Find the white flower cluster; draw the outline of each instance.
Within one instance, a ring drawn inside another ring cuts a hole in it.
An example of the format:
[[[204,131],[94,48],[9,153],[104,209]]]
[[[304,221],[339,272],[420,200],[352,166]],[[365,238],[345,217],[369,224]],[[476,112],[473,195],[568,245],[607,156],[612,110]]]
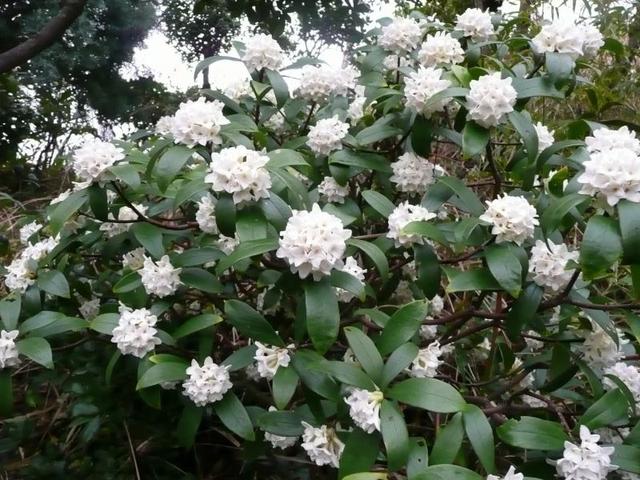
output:
[[[378,44],[383,48],[397,55],[404,55],[416,48],[422,36],[422,30],[420,24],[411,18],[398,17],[393,19],[391,23],[382,27],[380,36],[378,38]]]
[[[621,352],[619,347],[609,334],[604,331],[598,324],[592,321],[592,330],[587,333],[585,337],[584,342],[580,345],[579,349],[583,356],[584,361],[595,371],[600,372],[605,368],[612,366],[621,358]]]
[[[269,197],[269,188],[271,188],[271,179],[269,173],[265,167],[269,160],[267,156],[253,150],[249,150],[244,145],[227,148],[211,154],[212,161],[209,168],[209,172],[205,177],[204,181],[211,184],[214,191],[219,192],[226,192],[233,195],[234,204],[240,204]]]
[[[197,203],[198,208],[195,215],[196,221],[199,227],[203,232],[211,234],[217,234],[218,230],[216,221],[215,212],[216,199],[211,194],[205,194]]]
[[[356,88],[356,96],[353,100],[349,105],[347,111],[347,116],[350,120],[351,125],[357,124],[360,119],[364,116],[365,112],[365,106],[367,99],[364,93],[364,88],[360,86]]]
[[[520,473],[516,473],[515,467],[511,465],[508,471],[504,477],[499,477],[495,475],[488,475],[486,479],[487,480],[524,480],[524,475]]]
[[[39,224],[35,221],[27,224],[21,227],[19,231],[20,242],[25,245],[29,244],[29,239],[36,233],[41,230],[43,226]]]
[[[298,437],[287,437],[274,434],[265,431],[264,436],[265,440],[269,441],[274,448],[278,448],[284,450],[294,445],[297,441]],[[271,411],[277,411],[276,407],[270,406],[268,410]]]
[[[307,144],[314,153],[318,155],[328,155],[333,151],[342,149],[341,141],[347,135],[349,128],[348,124],[339,120],[337,116],[330,118],[318,120],[316,124],[309,129]]]
[[[423,244],[423,238],[418,234],[407,234],[402,231],[409,223],[420,221],[427,221],[436,217],[436,214],[430,212],[425,208],[419,205],[413,205],[405,201],[395,208],[388,218],[389,231],[386,236],[394,241],[396,247],[407,246],[413,244]]]
[[[341,269],[344,265],[342,260],[346,247],[346,240],[351,237],[351,231],[343,228],[343,223],[338,217],[322,211],[318,205],[314,204],[311,211],[293,211],[284,231],[280,232],[279,248],[276,253],[277,257],[285,259],[289,263],[292,273],[298,273],[303,280],[311,273],[314,279],[318,280],[325,275],[329,275],[333,268]]]
[[[529,272],[533,274],[533,279],[535,283],[543,287],[547,287],[557,292],[567,285],[573,274],[574,270],[566,268],[569,261],[577,261],[579,256],[579,251],[569,251],[565,244],[556,244],[548,239],[548,244],[538,239],[531,250],[531,256],[529,264]]]
[[[372,433],[375,431],[380,431],[380,406],[384,398],[382,392],[378,391],[371,392],[366,390],[354,388],[349,395],[345,398],[345,402],[349,407],[349,413],[351,418],[357,427],[368,433]]]
[[[451,98],[445,98],[430,104],[428,102],[435,94],[448,88],[452,83],[448,80],[442,78],[443,69],[429,67],[425,68],[421,66],[417,71],[411,74],[406,78],[405,87],[406,106],[428,117],[433,113],[443,111],[446,106],[451,100]]]
[[[276,133],[281,133],[286,132],[287,128],[287,119],[279,110],[272,115],[264,122],[264,126],[270,129]]]
[[[302,422],[304,429],[302,438],[303,442],[301,445],[311,460],[317,465],[330,465],[338,469],[340,458],[344,449],[344,444],[338,437],[334,429],[324,425],[318,428],[314,427],[306,422]]]
[[[481,10],[477,8],[469,8],[457,16],[456,21],[455,30],[462,32],[464,37],[469,37],[473,40],[479,42],[488,40],[494,33],[494,28],[491,21],[491,16],[490,12]]]
[[[146,292],[157,296],[161,298],[173,294],[181,283],[179,275],[182,269],[173,267],[168,256],[164,255],[158,262],[154,262],[152,258],[145,256],[143,268],[139,270],[141,280]]]
[[[133,209],[128,206],[123,206],[118,211],[117,222],[111,222],[109,221],[101,223],[99,229],[104,232],[107,238],[111,238],[128,231],[133,223],[138,219],[138,215]],[[139,204],[133,204],[136,210],[143,214],[146,214],[147,208],[146,206]],[[116,220],[111,212],[109,213],[108,220]]]
[[[293,344],[286,347],[269,346],[256,341],[255,344],[257,347],[254,357],[257,366],[259,377],[270,380],[274,377],[279,367],[288,367],[291,359],[288,351],[295,346]]]
[[[580,425],[580,446],[576,445],[566,440],[564,446],[563,457],[556,462],[556,469],[559,476],[567,480],[602,480],[606,479],[609,472],[617,469],[616,465],[612,465],[610,458],[614,451],[614,447],[603,447],[597,444],[601,436],[596,434],[592,434],[586,426]]]
[[[314,66],[308,65],[303,67],[301,73],[300,83],[296,91],[296,96],[307,100],[313,102],[319,103],[325,101],[332,95],[343,96],[347,95],[349,89],[355,88],[358,71],[352,66],[338,67],[338,68],[325,64],[318,66]]]
[[[245,42],[245,50],[242,59],[249,71],[258,70],[265,68],[273,70],[277,70],[282,63],[284,57],[283,52],[279,44],[275,41],[271,35],[263,34],[258,34],[248,38]]]
[[[554,135],[554,131],[550,131],[549,128],[540,122],[537,122],[534,126],[538,139],[538,149],[540,152],[544,150],[550,146],[555,142]]]
[[[15,341],[19,334],[18,330],[7,331],[3,329],[4,330],[0,330],[0,370],[9,367],[14,366],[19,364],[19,353]]]
[[[119,350],[125,355],[129,354],[142,359],[149,352],[154,350],[155,346],[160,344],[161,340],[155,336],[157,333],[155,326],[158,318],[145,308],[132,310],[125,305],[121,303],[119,307],[120,316],[117,326],[113,329],[111,342],[116,343]]]
[[[32,245],[29,245],[6,267],[7,271],[5,278],[5,285],[9,290],[24,293],[28,287],[34,284],[38,267],[38,262],[46,257],[58,244],[59,238],[48,237]]]
[[[395,55],[389,55],[384,58],[383,63],[383,67],[387,70],[391,71],[395,71],[400,68],[410,66],[412,62],[409,58],[401,56]]]
[[[71,165],[76,177],[79,181],[75,183],[74,189],[76,190],[88,187],[91,183],[105,181],[105,171],[119,161],[125,158],[125,154],[123,150],[109,142],[105,142],[97,138],[91,138],[84,141],[82,145],[73,152],[72,161]]]
[[[418,354],[411,364],[410,375],[417,378],[434,378],[441,363],[440,358],[444,352],[440,345],[439,341],[434,341],[425,348],[419,350]]]
[[[223,114],[223,106],[222,102],[216,100],[211,102],[207,101],[204,97],[200,97],[197,101],[187,101],[182,103],[175,114],[170,120],[166,122],[166,127],[169,131],[177,143],[182,143],[190,147],[197,145],[205,145],[210,142],[217,145],[222,143],[220,132],[222,126],[231,123]]]
[[[365,274],[367,270],[361,267],[353,256],[349,256],[344,260],[344,265],[340,270],[351,275],[357,279],[361,282],[364,282]],[[342,288],[338,287],[336,291],[339,302],[349,302],[356,296],[351,292]]]
[[[390,177],[390,181],[396,183],[398,190],[402,192],[419,193],[424,193],[429,185],[433,184],[436,178],[444,174],[444,170],[426,159],[412,152],[406,152],[390,165],[394,174]]]
[[[418,60],[424,67],[433,67],[443,65],[451,65],[461,63],[464,59],[464,52],[458,40],[454,38],[447,32],[440,31],[433,34],[428,34],[425,41],[422,45],[418,53]]]
[[[95,318],[99,314],[100,308],[100,299],[96,297],[90,300],[86,300],[82,302],[78,309],[83,318],[87,320],[91,320]]]
[[[252,91],[250,81],[246,78],[242,78],[242,79],[234,81],[226,86],[223,91],[224,95],[237,102],[241,100],[243,97],[252,96]]]
[[[503,122],[507,114],[513,111],[517,96],[517,92],[513,87],[511,78],[502,79],[499,71],[491,74],[481,76],[476,80],[470,81],[470,90],[466,97],[470,119],[485,127],[490,127],[495,126]]]
[[[533,236],[535,227],[539,224],[536,209],[523,197],[504,194],[503,196],[491,201],[487,201],[488,208],[479,218],[479,219],[492,225],[492,229],[491,233],[496,236],[496,243],[511,241],[521,245],[525,241]]]
[[[618,362],[610,367],[607,367],[604,371],[605,374],[613,375],[621,380],[628,388],[633,395],[636,402],[640,402],[640,370],[638,367],[621,362]],[[618,387],[610,378],[604,378],[604,386],[610,389],[614,389]]]
[[[604,44],[602,35],[597,28],[591,25],[576,25],[573,20],[566,18],[559,18],[549,24],[542,26],[541,31],[531,40],[531,44],[534,51],[539,54],[543,54],[547,52],[555,52],[567,54],[576,59],[581,56],[594,56]]]
[[[213,362],[212,357],[206,357],[201,367],[195,359],[193,359],[190,366],[185,370],[188,377],[183,383],[184,395],[191,399],[196,406],[204,406],[221,400],[226,392],[232,388],[229,372],[229,366],[220,366]]]
[[[123,266],[128,268],[133,271],[143,268],[145,259],[145,251],[144,247],[139,247],[137,248],[125,253],[122,260]]]
[[[580,192],[589,195],[597,195],[603,197],[609,205],[614,206],[621,200],[625,199],[633,202],[640,202],[640,142],[636,138],[634,132],[630,132],[625,126],[617,130],[610,130],[602,128],[595,131],[593,136],[585,139],[591,157],[583,163],[584,171],[577,179],[582,185]]]
[[[343,186],[338,183],[332,176],[326,176],[318,186],[318,192],[328,203],[344,203],[345,197],[349,195],[350,189],[348,184]]]

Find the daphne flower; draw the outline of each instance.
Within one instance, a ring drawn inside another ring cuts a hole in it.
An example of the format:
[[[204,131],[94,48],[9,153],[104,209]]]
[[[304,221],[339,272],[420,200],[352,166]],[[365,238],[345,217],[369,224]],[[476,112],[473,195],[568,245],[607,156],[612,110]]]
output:
[[[314,427],[306,422],[301,422],[304,428],[302,448],[306,451],[310,459],[317,465],[330,465],[338,469],[340,457],[344,449],[344,444],[338,437],[334,429],[324,425],[318,428]]]
[[[203,232],[211,234],[217,234],[218,230],[216,221],[215,212],[216,199],[211,194],[205,194],[197,203],[198,209],[195,215],[195,218],[199,227]]]
[[[241,100],[244,97],[252,96],[252,91],[249,79],[243,77],[242,79],[234,81],[225,87],[223,92],[225,96],[237,102]]]
[[[427,221],[436,217],[436,214],[430,212],[425,208],[419,205],[412,205],[405,201],[396,207],[389,216],[388,220],[389,230],[387,234],[387,238],[393,239],[396,247],[407,246],[413,244],[423,244],[423,238],[418,234],[407,234],[402,231],[410,223],[418,221]]]
[[[524,197],[512,196],[505,194],[503,196],[491,201],[487,201],[488,206],[486,212],[479,217],[479,219],[492,225],[492,229],[491,233],[496,236],[496,243],[511,241],[520,245],[528,239],[533,237],[534,227],[539,224],[537,212],[534,207],[530,205]]]
[[[636,402],[640,402],[640,369],[637,367],[632,365],[628,365],[622,362],[618,362],[611,366],[604,369],[604,374],[612,375],[620,379],[628,388],[633,395]],[[604,384],[607,389],[614,389],[618,387],[610,378],[604,377]]]
[[[228,237],[221,234],[218,239],[217,244],[221,251],[226,255],[230,255],[240,243],[239,239],[237,237],[237,233],[235,237]]]
[[[39,241],[32,245],[27,245],[18,256],[14,258],[10,264],[6,267],[7,273],[5,277],[5,285],[9,290],[24,293],[28,287],[34,284],[36,280],[36,275],[39,265],[39,261],[43,259],[58,245],[59,237],[53,238],[49,237]]]
[[[399,17],[393,19],[391,23],[381,28],[382,32],[378,39],[378,44],[383,48],[398,55],[404,55],[417,47],[422,35],[422,30],[418,22],[410,18]]]
[[[464,52],[458,40],[454,38],[447,32],[440,31],[433,34],[427,35],[426,39],[421,48],[418,54],[418,61],[425,67],[433,67],[441,65],[451,65],[461,63],[464,59]]]
[[[349,412],[350,416],[355,424],[367,433],[372,433],[375,431],[380,431],[380,406],[384,398],[382,392],[378,391],[371,392],[363,389],[354,388],[344,402],[350,407]]]
[[[445,107],[452,99],[446,98],[439,100],[435,103],[428,104],[431,97],[447,88],[451,85],[450,81],[442,78],[443,70],[431,67],[426,68],[421,66],[417,71],[409,75],[406,81],[405,89],[406,103],[408,107],[428,117],[433,113],[443,111]]]
[[[564,446],[563,457],[557,461],[556,466],[557,474],[567,480],[605,480],[609,472],[617,469],[618,467],[611,464],[610,458],[614,451],[614,447],[601,447],[597,442],[601,439],[599,435],[592,434],[586,426],[580,425],[580,446],[576,445],[566,440]]]
[[[278,448],[284,450],[292,446],[297,442],[298,438],[297,436],[291,437],[287,437],[274,434],[268,432],[264,432],[264,437],[274,448]],[[277,411],[276,407],[270,406],[268,410],[270,411]]]
[[[347,116],[350,120],[351,125],[356,125],[360,119],[364,116],[364,112],[365,106],[367,100],[364,95],[358,95],[349,105],[347,112]]]
[[[255,344],[257,347],[254,359],[255,359],[260,377],[270,380],[274,377],[279,367],[285,367],[289,366],[290,360],[289,349],[294,348],[293,344],[286,347],[269,346],[256,341]]]
[[[133,223],[139,219],[138,213],[128,206],[123,206],[118,211],[117,221],[109,221],[101,223],[99,229],[104,232],[107,238],[112,238],[128,231]],[[146,214],[147,207],[139,204],[133,204],[136,210],[142,214]],[[109,213],[108,220],[115,220],[113,214]]]
[[[242,59],[249,71],[265,68],[273,70],[277,70],[280,66],[284,58],[283,52],[279,44],[275,41],[271,35],[263,34],[256,34],[245,41],[245,50]]]
[[[599,372],[606,368],[614,365],[620,359],[622,354],[619,347],[609,334],[604,331],[601,327],[592,321],[592,330],[587,333],[584,341],[579,347],[579,351],[582,353],[584,361],[593,369]]]
[[[145,251],[144,247],[139,247],[123,254],[123,258],[122,262],[124,267],[128,267],[130,270],[135,271],[143,268],[145,259]]]
[[[347,135],[349,128],[348,124],[339,120],[337,116],[320,120],[315,125],[311,127],[308,136],[307,144],[314,153],[318,155],[328,155],[333,151],[342,149],[342,141]]]
[[[229,370],[230,366],[220,366],[213,362],[212,357],[206,357],[201,367],[195,359],[193,359],[190,366],[185,370],[188,377],[183,383],[184,395],[191,399],[195,405],[202,407],[218,401],[222,399],[226,392],[232,388],[232,384],[230,380]]]
[[[341,270],[351,275],[361,282],[364,282],[365,274],[367,270],[359,266],[359,265],[354,257],[350,256],[345,259],[344,265]],[[336,290],[339,302],[348,302],[352,300],[355,296],[352,292],[338,287]]]
[[[590,154],[590,159],[583,163],[584,171],[577,179],[582,185],[580,192],[589,195],[598,195],[604,198],[610,206],[614,206],[621,200],[627,200],[633,202],[640,202],[640,156],[630,149],[626,148],[616,148]]]
[[[19,353],[15,341],[19,334],[18,330],[7,331],[5,330],[0,330],[0,370],[11,366],[15,366],[19,364]]]
[[[113,329],[111,342],[116,343],[119,350],[125,355],[130,354],[139,358],[143,358],[148,353],[154,350],[155,346],[162,342],[156,335],[158,331],[154,328],[158,318],[145,308],[133,310],[121,303],[119,308],[120,314],[118,325]]]
[[[181,104],[171,123],[171,133],[177,143],[182,143],[190,147],[197,145],[206,145],[210,142],[217,145],[222,144],[222,138],[220,132],[222,126],[231,123],[223,114],[222,111],[224,106],[221,102],[216,100],[211,102],[207,101],[201,96],[197,101],[188,101]]]
[[[72,167],[76,177],[79,181],[75,183],[75,189],[80,189],[85,188],[94,182],[99,182],[109,179],[105,177],[107,169],[125,157],[124,151],[118,147],[109,142],[105,142],[97,138],[91,138],[84,141],[82,145],[73,152]]]
[[[531,250],[531,258],[529,264],[529,272],[533,274],[533,278],[534,282],[543,287],[548,287],[557,292],[566,286],[573,274],[574,269],[567,269],[567,264],[571,261],[577,261],[579,256],[579,251],[569,251],[565,244],[555,244],[550,240],[546,243],[539,239]]]
[[[143,286],[148,294],[152,294],[161,298],[175,293],[179,285],[182,283],[179,276],[182,269],[173,267],[168,256],[164,255],[158,262],[154,262],[150,257],[145,257],[143,268],[139,272]]]
[[[592,135],[585,138],[585,142],[589,153],[607,152],[615,149],[622,148],[631,150],[636,154],[640,155],[640,140],[637,139],[635,131],[630,131],[626,125],[617,129],[600,128],[595,130]]]
[[[32,236],[43,228],[43,226],[39,224],[35,221],[27,224],[21,227],[19,233],[21,243],[25,245],[29,243],[29,240]]]
[[[440,358],[443,354],[439,341],[434,341],[425,348],[419,350],[418,354],[413,361],[409,372],[411,376],[418,378],[434,378],[441,363]]]
[[[82,302],[78,309],[83,318],[87,320],[91,320],[96,317],[99,313],[100,309],[100,299],[96,297],[91,300],[86,300]]]
[[[335,67],[324,64],[319,66],[312,66],[308,65],[303,67],[301,73],[300,83],[296,91],[296,96],[312,102],[320,103],[326,101],[331,95],[342,96],[346,96],[349,90],[355,88],[358,72],[353,66],[339,67]]]
[[[437,325],[421,325],[419,331],[420,336],[425,340],[433,340],[437,335]]]
[[[540,32],[531,40],[531,44],[534,51],[539,54],[543,54],[547,52],[555,52],[568,54],[575,59],[583,54],[583,47],[585,38],[582,31],[572,20],[568,20],[563,18],[543,26]]]
[[[470,81],[470,90],[466,97],[469,113],[469,118],[475,121],[482,126],[487,127],[495,126],[503,122],[509,112],[513,112],[517,97],[517,92],[513,87],[511,78],[502,79],[499,71],[495,73],[481,76],[476,80]]]
[[[604,45],[604,41],[602,33],[598,29],[598,28],[589,24],[581,25],[581,28],[584,40],[583,47],[583,52],[586,57],[592,57],[596,55],[600,49]]]
[[[287,128],[287,121],[285,117],[278,111],[272,115],[264,122],[264,126],[268,128],[274,132],[280,134],[286,132]]]
[[[413,152],[406,152],[390,165],[394,174],[390,178],[391,182],[396,183],[398,190],[402,192],[417,193],[424,193],[429,186],[435,182],[436,177],[441,176],[445,170]]]
[[[284,231],[280,232],[279,248],[276,253],[277,257],[285,259],[289,264],[292,272],[299,274],[300,278],[305,278],[311,273],[315,280],[319,280],[322,276],[329,275],[333,268],[341,269],[344,265],[342,260],[346,247],[346,240],[351,237],[351,231],[343,228],[343,224],[338,217],[322,211],[318,205],[314,203],[311,212],[293,210]]]
[[[328,203],[344,203],[345,197],[349,195],[349,184],[343,186],[337,183],[337,182],[332,176],[326,176],[318,186],[318,192]]]
[[[539,122],[533,125],[538,138],[538,150],[541,152],[553,144],[555,140],[553,135],[555,131],[550,131],[548,127]]]
[[[67,189],[54,198],[50,200],[49,205],[52,205],[60,203],[67,199],[70,195],[71,195],[72,191],[71,189]]]
[[[383,67],[387,70],[395,72],[396,71],[403,67],[410,66],[412,62],[409,58],[401,56],[395,55],[389,55],[384,58],[383,63]]]
[[[457,16],[457,22],[455,26],[455,30],[461,31],[465,37],[469,37],[475,41],[480,42],[488,40],[494,33],[494,29],[491,20],[491,14],[487,11],[483,11],[477,8],[469,8]]]
[[[514,466],[510,466],[510,467],[507,473],[504,477],[499,477],[495,475],[488,475],[486,480],[524,480],[524,475],[520,473],[516,473],[515,468]]]

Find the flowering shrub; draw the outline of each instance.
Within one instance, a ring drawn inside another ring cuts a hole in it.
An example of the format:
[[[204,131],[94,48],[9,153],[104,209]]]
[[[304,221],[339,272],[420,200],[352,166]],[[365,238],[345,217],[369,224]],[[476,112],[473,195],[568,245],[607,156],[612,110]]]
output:
[[[295,469],[322,466],[322,478],[369,479],[570,479],[639,478],[640,436],[636,413],[640,384],[636,350],[640,324],[632,298],[640,295],[640,141],[627,127],[611,128],[591,120],[543,118],[541,104],[561,101],[588,80],[588,59],[618,45],[589,26],[564,22],[545,25],[531,39],[513,31],[513,22],[470,8],[451,27],[415,16],[384,21],[355,52],[355,65],[335,70],[308,58],[282,68],[284,55],[273,38],[260,34],[239,47],[252,80],[225,93],[208,90],[159,123],[156,132],[140,132],[126,142],[90,141],[73,153],[74,188],[53,201],[39,219],[25,218],[19,236],[24,246],[5,270],[6,295],[0,303],[0,407],[10,416],[13,380],[21,378],[24,361],[55,369],[76,348],[91,362],[99,361],[106,388],[118,381],[117,397],[139,396],[148,409],[161,409],[163,422],[150,424],[153,437],[172,437],[187,449],[215,431],[217,442],[242,451],[245,459],[293,459]],[[83,415],[88,440],[100,425],[98,408]],[[303,67],[300,84],[292,94],[283,78],[291,68]]]

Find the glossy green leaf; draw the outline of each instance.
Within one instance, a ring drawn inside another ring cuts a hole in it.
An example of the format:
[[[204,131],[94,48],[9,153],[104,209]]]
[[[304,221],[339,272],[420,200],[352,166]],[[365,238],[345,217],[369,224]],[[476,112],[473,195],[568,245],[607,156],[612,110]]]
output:
[[[242,438],[249,441],[255,441],[255,436],[251,420],[244,406],[233,392],[229,390],[221,400],[214,403],[213,408],[221,421],[229,430]]]
[[[470,157],[472,157],[483,154],[490,138],[489,130],[479,125],[472,121],[468,121],[463,130],[463,138],[462,149],[464,154]]]
[[[172,332],[172,337],[177,340],[178,339],[192,334],[211,327],[223,321],[219,315],[209,313],[205,313],[189,319],[180,325],[177,329]]]
[[[383,400],[380,411],[381,432],[387,454],[387,458],[389,469],[393,471],[398,470],[404,467],[406,463],[409,451],[409,440],[407,427],[403,416],[394,404],[387,400]]]
[[[27,357],[37,363],[47,368],[52,369],[53,367],[53,360],[51,346],[44,338],[36,337],[31,337],[16,341],[16,347],[19,353]]]
[[[347,244],[356,247],[367,255],[375,265],[382,279],[387,279],[389,272],[389,267],[387,258],[383,251],[376,245],[370,242],[363,240],[351,238],[347,240]]]
[[[464,436],[464,429],[461,413],[457,413],[450,418],[446,425],[439,430],[431,453],[430,462],[432,465],[441,464],[449,464],[453,462],[457,455],[461,447]]]
[[[580,263],[585,279],[593,279],[609,271],[611,267],[622,256],[622,242],[616,221],[610,217],[598,216],[594,216],[589,219],[587,227],[584,233],[580,250]]]
[[[580,419],[580,423],[586,426],[592,431],[599,428],[611,425],[620,420],[626,419],[628,415],[630,405],[625,396],[620,389],[616,388],[607,392],[599,399],[590,406],[584,413]]]
[[[221,259],[216,267],[216,272],[220,275],[226,270],[242,260],[266,253],[278,249],[278,240],[271,238],[243,242],[229,255]]]
[[[349,345],[358,361],[362,367],[373,380],[377,383],[381,377],[384,365],[383,360],[374,343],[369,337],[359,329],[355,327],[346,327],[344,330]]]
[[[131,228],[131,230],[138,241],[145,249],[149,253],[155,258],[158,259],[162,257],[165,253],[163,242],[162,230],[157,226],[144,222],[134,224]]]
[[[513,296],[517,298],[520,295],[522,287],[522,265],[509,246],[504,244],[494,244],[488,246],[485,250],[485,256],[489,270],[500,286]]]
[[[285,409],[287,405],[293,396],[297,387],[299,378],[294,368],[290,366],[291,367],[279,367],[273,379],[273,396],[275,405],[279,409]]]
[[[65,298],[70,298],[70,290],[69,285],[63,273],[57,270],[42,270],[38,272],[37,284],[40,289],[52,295]]]
[[[333,344],[337,338],[339,330],[340,314],[335,290],[331,285],[329,279],[325,278],[319,281],[307,282],[304,286],[304,290],[306,321],[307,331],[312,342],[317,351],[324,354]]]
[[[164,362],[152,366],[144,372],[138,381],[136,388],[138,390],[154,386],[166,382],[170,382],[183,380],[187,378],[186,369],[189,366],[185,363],[179,362]]]
[[[378,349],[382,355],[387,355],[413,337],[418,330],[428,311],[428,304],[424,301],[415,301],[404,306],[399,309],[392,315],[376,342]]]
[[[496,431],[500,439],[507,444],[518,448],[547,451],[562,450],[564,447],[564,442],[569,440],[567,435],[559,423],[533,417],[523,416],[519,420],[511,419],[497,428]]]
[[[269,345],[284,346],[284,342],[279,336],[269,322],[259,313],[254,309],[245,303],[238,300],[229,300],[225,302],[225,321],[235,327],[241,334],[253,339]]]
[[[462,412],[464,428],[474,450],[485,470],[489,473],[495,473],[495,448],[492,428],[485,415],[480,408],[472,404],[467,404]]]
[[[528,158],[530,165],[535,163],[538,153],[538,143],[539,141],[537,133],[529,117],[520,112],[514,110],[508,114],[509,120],[522,139],[527,153]]]
[[[450,385],[440,380],[429,378],[411,378],[398,383],[394,385],[387,391],[386,396],[405,404],[430,411],[442,413],[451,413],[460,411],[465,408],[466,403],[458,391]]]

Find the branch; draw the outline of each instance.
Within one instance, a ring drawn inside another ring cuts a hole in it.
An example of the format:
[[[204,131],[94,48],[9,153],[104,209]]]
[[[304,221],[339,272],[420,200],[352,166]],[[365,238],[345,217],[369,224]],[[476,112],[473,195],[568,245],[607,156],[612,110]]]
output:
[[[49,47],[61,38],[65,32],[81,14],[86,4],[87,0],[65,0],[58,14],[43,26],[37,34],[12,48],[0,54],[0,73],[5,73],[18,66],[28,61],[42,51]]]

